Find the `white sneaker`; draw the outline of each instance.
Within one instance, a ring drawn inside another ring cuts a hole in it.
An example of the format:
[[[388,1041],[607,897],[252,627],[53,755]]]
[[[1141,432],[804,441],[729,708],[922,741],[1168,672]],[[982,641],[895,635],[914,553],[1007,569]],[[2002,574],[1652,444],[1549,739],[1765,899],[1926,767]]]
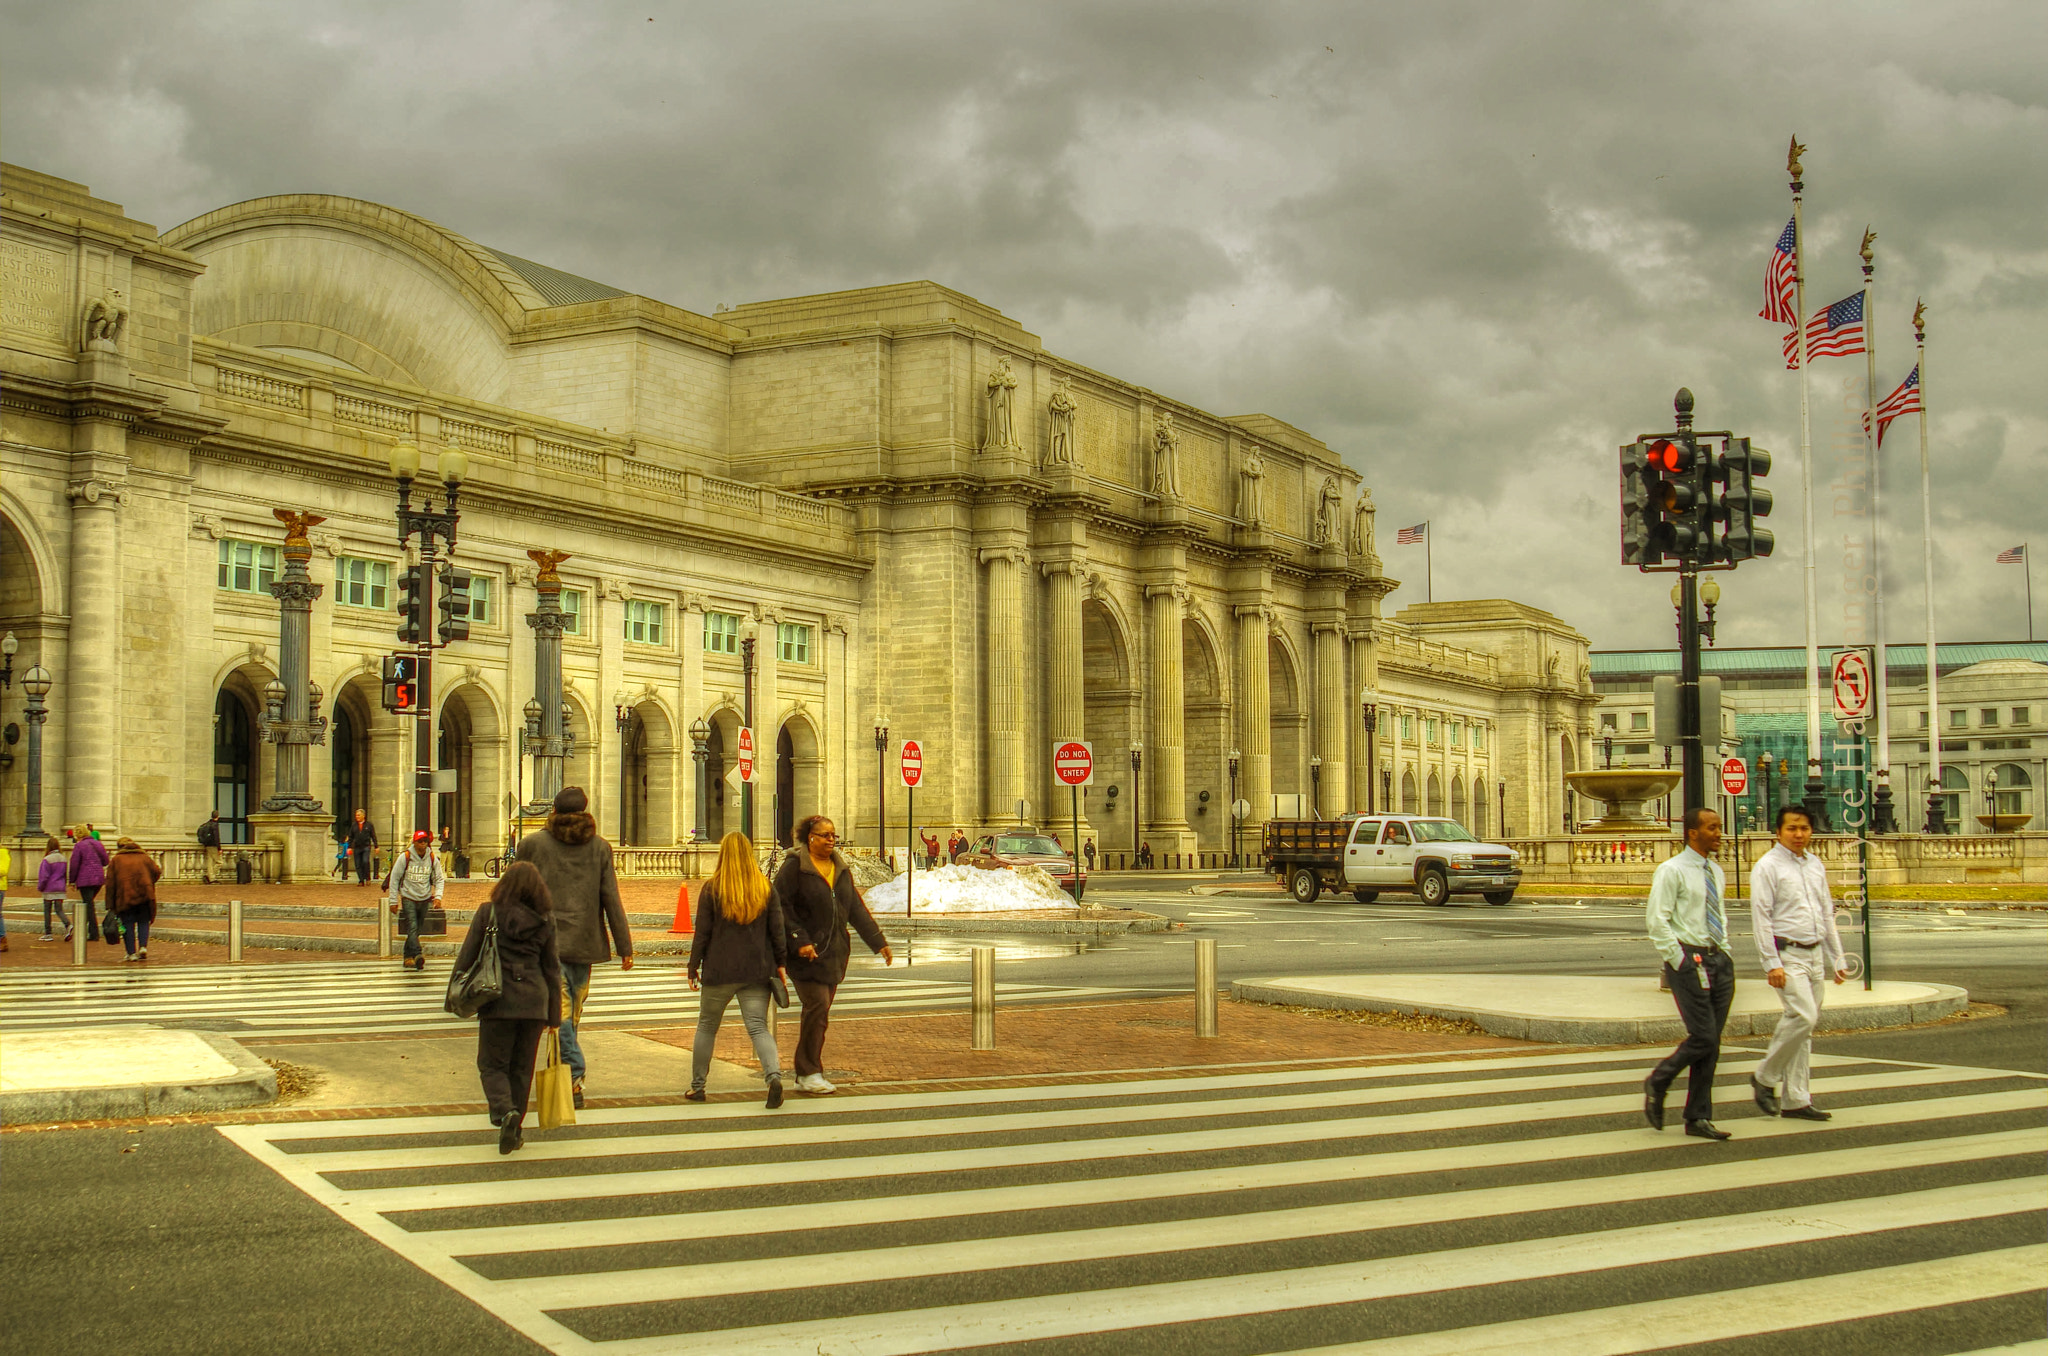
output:
[[[812,1095],[827,1095],[837,1092],[836,1086],[826,1081],[820,1074],[800,1076],[796,1082],[797,1091]]]

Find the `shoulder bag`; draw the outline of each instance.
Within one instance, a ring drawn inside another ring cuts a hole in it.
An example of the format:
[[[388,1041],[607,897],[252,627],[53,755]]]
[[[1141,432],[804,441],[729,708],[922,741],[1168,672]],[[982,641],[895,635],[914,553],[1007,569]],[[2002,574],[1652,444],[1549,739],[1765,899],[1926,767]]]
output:
[[[463,1018],[474,1017],[481,1008],[497,999],[503,990],[495,908],[493,904],[476,960],[470,967],[451,976],[444,1002],[445,1011]]]

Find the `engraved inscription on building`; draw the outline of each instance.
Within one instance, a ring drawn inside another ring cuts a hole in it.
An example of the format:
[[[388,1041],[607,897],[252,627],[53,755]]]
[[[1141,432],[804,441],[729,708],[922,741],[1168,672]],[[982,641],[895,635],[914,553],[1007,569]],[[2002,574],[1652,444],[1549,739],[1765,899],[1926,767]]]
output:
[[[61,339],[64,333],[63,304],[67,255],[12,239],[0,241],[0,327]]]

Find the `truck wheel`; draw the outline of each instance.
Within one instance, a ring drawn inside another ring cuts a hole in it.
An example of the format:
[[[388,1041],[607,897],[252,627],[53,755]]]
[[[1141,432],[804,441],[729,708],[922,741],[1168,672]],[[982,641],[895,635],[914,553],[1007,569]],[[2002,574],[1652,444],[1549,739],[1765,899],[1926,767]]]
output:
[[[1375,902],[1378,897],[1379,891],[1360,888],[1353,890],[1354,898],[1362,904],[1369,904]]]
[[[1512,900],[1515,892],[1512,890],[1487,892],[1483,896],[1488,904],[1497,906],[1509,904]]]
[[[1448,902],[1450,894],[1446,877],[1440,869],[1431,868],[1426,870],[1420,875],[1417,892],[1424,904],[1432,906],[1441,906]]]
[[[1305,904],[1314,903],[1319,896],[1321,888],[1320,878],[1314,870],[1307,868],[1299,868],[1291,876],[1290,888],[1292,895],[1297,901]]]

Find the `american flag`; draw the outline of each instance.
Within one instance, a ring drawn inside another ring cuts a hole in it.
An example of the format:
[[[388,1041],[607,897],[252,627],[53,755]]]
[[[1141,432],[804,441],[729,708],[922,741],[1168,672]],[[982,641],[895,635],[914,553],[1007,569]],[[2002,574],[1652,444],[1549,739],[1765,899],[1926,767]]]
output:
[[[1999,554],[1996,558],[1996,563],[2007,564],[2025,564],[2026,545],[2022,544],[2009,549]]]
[[[1427,523],[1397,529],[1396,544],[1401,545],[1419,544],[1424,541]]]
[[[1923,411],[1920,388],[1919,370],[1917,364],[1906,379],[1880,403],[1877,409],[1878,439],[1880,445],[1890,422],[1905,415]]]
[[[1865,353],[1864,312],[1864,294],[1859,291],[1819,312],[1808,321],[1806,330],[1808,357],[1849,356]],[[1799,364],[1797,328],[1787,331],[1784,346],[1787,368],[1796,369]]]
[[[1797,323],[1795,308],[1796,238],[1795,221],[1789,221],[1776,243],[1767,267],[1764,309],[1758,313],[1761,318],[1791,326]]]

